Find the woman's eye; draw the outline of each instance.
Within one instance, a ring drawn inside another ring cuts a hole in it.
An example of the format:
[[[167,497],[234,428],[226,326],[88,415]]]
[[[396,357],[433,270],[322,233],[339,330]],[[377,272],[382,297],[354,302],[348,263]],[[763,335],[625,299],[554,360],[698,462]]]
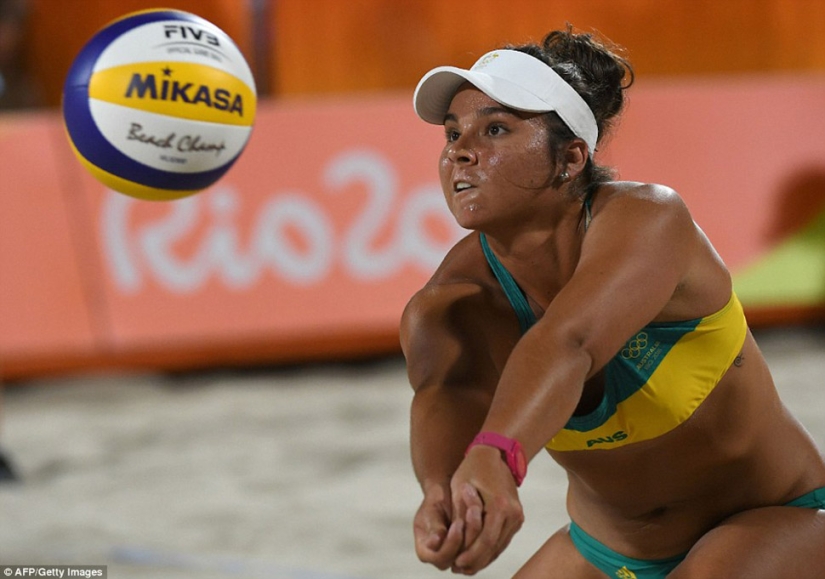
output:
[[[496,136],[501,134],[506,131],[504,129],[501,125],[491,125],[488,129],[488,133],[492,136]]]
[[[459,134],[457,131],[453,130],[447,130],[445,134],[446,134],[446,140],[449,142],[454,142],[459,138]]]

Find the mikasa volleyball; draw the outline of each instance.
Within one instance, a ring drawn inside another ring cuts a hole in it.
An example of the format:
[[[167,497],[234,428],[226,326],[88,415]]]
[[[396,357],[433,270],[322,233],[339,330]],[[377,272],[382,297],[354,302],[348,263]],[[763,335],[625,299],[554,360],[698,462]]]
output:
[[[74,60],[65,82],[63,96],[63,116],[71,145],[80,160],[98,180],[113,190],[145,200],[173,200],[198,192],[216,182],[235,162],[248,142],[256,113],[256,88],[251,70],[237,46],[221,29],[203,18],[187,12],[163,9],[131,13],[108,24],[91,38]]]

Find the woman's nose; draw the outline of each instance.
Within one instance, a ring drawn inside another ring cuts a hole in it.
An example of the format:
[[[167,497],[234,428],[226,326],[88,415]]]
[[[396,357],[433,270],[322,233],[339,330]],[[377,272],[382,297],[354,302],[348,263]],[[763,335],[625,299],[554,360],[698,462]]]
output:
[[[461,136],[450,144],[446,155],[451,162],[459,164],[474,164],[477,160],[477,154],[472,144],[466,136]]]

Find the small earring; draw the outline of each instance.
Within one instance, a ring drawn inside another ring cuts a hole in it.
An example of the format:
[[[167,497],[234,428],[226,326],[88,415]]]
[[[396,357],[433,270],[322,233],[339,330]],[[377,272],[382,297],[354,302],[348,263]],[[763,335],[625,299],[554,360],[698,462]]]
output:
[[[563,171],[559,176],[562,183],[563,183],[567,182],[570,178],[569,174],[567,171]]]

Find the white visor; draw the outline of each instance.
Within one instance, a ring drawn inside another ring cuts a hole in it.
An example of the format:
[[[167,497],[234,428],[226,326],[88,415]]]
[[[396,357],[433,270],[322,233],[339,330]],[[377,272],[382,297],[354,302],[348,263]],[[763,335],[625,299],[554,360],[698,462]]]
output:
[[[575,135],[584,140],[592,154],[595,150],[598,134],[596,120],[590,108],[580,95],[560,76],[549,66],[533,56],[516,50],[496,50],[483,55],[469,70],[448,66],[437,67],[425,74],[418,84],[413,98],[415,111],[422,120],[434,124],[444,124],[445,117],[454,96],[461,84],[468,82],[502,105],[521,111],[542,113],[554,111]]]

